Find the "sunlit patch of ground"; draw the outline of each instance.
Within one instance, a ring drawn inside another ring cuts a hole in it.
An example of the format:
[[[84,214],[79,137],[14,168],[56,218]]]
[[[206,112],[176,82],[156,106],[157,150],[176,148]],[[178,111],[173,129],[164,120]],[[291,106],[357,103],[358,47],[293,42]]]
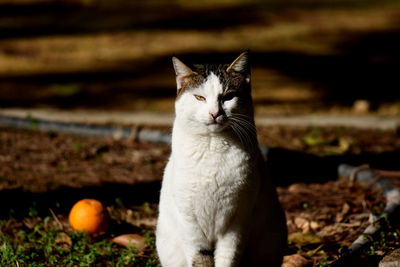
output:
[[[262,114],[331,111],[337,102],[323,102],[337,95],[334,75],[346,88],[346,73],[339,70],[347,64],[347,60],[357,68],[365,61],[369,66],[390,60],[390,51],[386,54],[379,50],[374,53],[374,44],[369,48],[351,47],[352,43],[371,34],[392,34],[398,30],[398,4],[389,0],[383,4],[329,2],[299,2],[282,5],[277,2],[260,3],[256,1],[244,4],[240,1],[221,1],[212,5],[207,1],[199,5],[193,5],[185,0],[159,6],[152,2],[137,6],[119,2],[108,3],[101,1],[75,1],[68,4],[83,5],[78,10],[76,23],[70,19],[64,22],[72,30],[25,36],[23,34],[0,40],[0,81],[2,88],[0,98],[5,105],[27,105],[78,108],[92,108],[93,104],[81,99],[98,97],[110,100],[105,108],[139,110],[143,109],[171,111],[175,88],[170,58],[173,54],[187,59],[194,55],[196,59],[215,57],[231,58],[248,47],[253,53],[253,89],[257,112]],[[31,15],[29,25],[36,29],[51,29],[51,22],[54,18],[50,13],[38,16]],[[395,98],[384,107],[379,102],[369,110],[395,116],[400,110]],[[8,16],[0,20],[0,26],[11,31],[23,28],[18,19]],[[232,20],[228,13],[223,16],[223,8],[234,8],[232,14],[238,14],[240,9],[248,11],[251,16],[239,21]],[[343,112],[352,112],[352,100],[357,99],[357,93],[348,97],[351,103],[340,103]],[[136,18],[123,14],[124,8],[128,10],[142,9],[142,15]],[[222,12],[219,16],[213,15],[208,24],[204,18],[213,8]],[[201,19],[203,25],[197,25],[188,16]],[[23,1],[25,5],[36,3],[48,3],[45,1]],[[106,14],[107,7],[112,15],[120,9],[121,17]],[[163,7],[171,10],[170,15],[165,14]],[[354,88],[360,91],[359,97],[363,99],[362,88]],[[82,18],[83,14],[88,14],[86,23]],[[108,30],[108,24],[117,26]],[[357,56],[358,50],[366,56]],[[63,23],[58,21],[57,27],[62,27]]]

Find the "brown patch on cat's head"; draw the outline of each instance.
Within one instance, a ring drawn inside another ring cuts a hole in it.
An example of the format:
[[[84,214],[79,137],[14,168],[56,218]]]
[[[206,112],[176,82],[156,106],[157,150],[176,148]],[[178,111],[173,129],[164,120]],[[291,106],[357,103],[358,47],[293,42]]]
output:
[[[203,81],[204,79],[198,73],[194,71],[177,58],[173,57],[172,59],[174,68],[176,74],[177,92],[177,98],[179,98],[185,91],[189,89],[198,87]]]
[[[186,91],[195,88],[199,87],[204,81],[204,78],[197,73],[195,72],[194,71],[191,75],[182,77],[179,79],[181,79],[180,86],[177,90],[177,98],[178,98]]]
[[[245,51],[230,64],[197,64],[190,68],[183,63],[178,59],[174,57],[173,62],[176,75],[177,85],[177,99],[186,91],[200,86],[211,73],[219,77],[224,89],[225,93],[230,93],[233,91],[241,95],[246,95],[250,96],[250,70],[248,62],[248,51]]]

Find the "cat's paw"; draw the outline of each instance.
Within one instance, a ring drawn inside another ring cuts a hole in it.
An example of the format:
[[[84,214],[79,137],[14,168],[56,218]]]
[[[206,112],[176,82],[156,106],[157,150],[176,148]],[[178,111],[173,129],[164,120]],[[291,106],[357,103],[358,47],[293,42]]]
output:
[[[193,258],[192,263],[192,267],[214,267],[214,258],[213,251],[205,250],[200,250]]]

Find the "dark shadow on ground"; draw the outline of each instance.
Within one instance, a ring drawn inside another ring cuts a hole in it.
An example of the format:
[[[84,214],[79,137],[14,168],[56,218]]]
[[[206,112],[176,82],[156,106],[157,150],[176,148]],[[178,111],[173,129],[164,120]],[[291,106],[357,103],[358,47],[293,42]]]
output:
[[[100,200],[106,205],[116,204],[116,198],[125,205],[139,205],[145,202],[154,203],[158,203],[161,185],[160,181],[151,183],[133,185],[119,184],[102,184],[94,186],[79,188],[70,188],[64,187],[51,191],[39,193],[26,192],[19,189],[3,190],[0,193],[0,202],[3,206],[0,210],[0,218],[7,218],[11,215],[15,217],[22,216],[26,216],[31,208],[35,208],[39,213],[44,215],[49,214],[49,208],[53,209],[61,213],[67,214],[69,210],[76,201],[85,198],[94,198]],[[392,170],[399,169],[398,160],[400,157],[400,151],[389,152],[380,154],[373,154],[351,155],[321,157],[300,152],[296,152],[282,149],[269,149],[268,155],[267,166],[271,177],[277,186],[287,186],[294,183],[323,183],[328,181],[337,179],[337,169],[339,164],[345,163],[355,165],[355,166],[367,163],[373,168]]]
[[[400,30],[380,31],[364,33],[346,33],[346,37],[337,47],[338,52],[327,55],[314,55],[291,52],[252,52],[251,57],[252,68],[264,68],[276,70],[287,76],[291,80],[310,83],[315,90],[322,91],[324,98],[333,101],[340,101],[352,103],[356,99],[367,99],[373,101],[392,101],[400,98],[400,91],[395,89],[400,87],[400,81],[398,77],[398,69],[400,69]],[[216,61],[229,62],[236,57],[231,53],[222,54],[192,54],[182,55],[182,59],[188,62],[199,62]]]
[[[226,7],[210,7],[184,8],[176,4],[166,2],[155,5],[150,3],[135,1],[131,3],[123,3],[119,5],[97,5],[89,6],[55,1],[51,3],[41,3],[20,5],[0,4],[0,39],[6,39],[22,37],[26,38],[31,37],[68,34],[73,35],[95,32],[113,31],[162,29],[169,30],[179,29],[204,30],[218,30],[228,27],[256,23],[261,19],[258,11],[257,6],[246,5]]]
[[[133,185],[119,184],[103,184],[95,186],[76,188],[63,187],[55,190],[39,193],[28,192],[17,189],[4,190],[0,191],[0,200],[2,204],[0,211],[0,219],[8,218],[10,216],[17,217],[22,216],[26,216],[33,207],[41,215],[49,215],[49,208],[61,213],[67,214],[74,203],[81,199],[88,198],[93,198],[101,201],[106,205],[117,204],[117,198],[119,203],[122,203],[127,206],[132,205],[140,205],[146,202],[153,203],[158,203],[159,199],[159,193],[161,186],[160,182],[149,183]]]
[[[125,102],[140,99],[172,98],[176,95],[174,73],[170,57],[164,57],[156,59],[149,59],[145,61],[119,62],[118,66],[114,66],[109,68],[95,68],[89,71],[81,71],[62,73],[53,73],[26,75],[4,76],[0,76],[0,107],[27,107],[48,106],[58,108],[70,109],[79,107],[88,109],[95,108],[117,108],[121,106],[121,102]]]
[[[379,154],[342,155],[334,156],[326,156],[322,157],[301,152],[287,150],[283,149],[274,148],[269,150],[266,164],[270,174],[276,185],[281,186],[286,186],[295,183],[322,183],[339,178],[338,177],[338,166],[344,163],[356,166],[364,164],[369,164],[373,168],[391,170],[399,170],[400,168],[399,163],[400,151],[387,152]]]
[[[253,64],[256,66],[266,67],[278,70],[291,78],[312,83],[315,90],[323,90],[325,98],[333,100],[353,101],[356,99],[367,99],[373,101],[390,101],[400,98],[400,91],[394,89],[400,87],[400,82],[397,74],[400,67],[400,52],[398,48],[400,45],[400,31],[376,32],[351,35],[338,46],[339,53],[330,55],[310,55],[295,53],[258,53],[253,56]]]
[[[342,43],[337,45],[337,53],[329,55],[313,55],[291,52],[253,52],[251,59],[253,68],[269,69],[277,71],[294,84],[298,82],[305,82],[321,93],[322,97],[311,101],[339,102],[346,105],[350,105],[357,99],[364,99],[371,100],[372,104],[387,101],[400,101],[400,81],[397,73],[400,68],[400,30],[363,33],[348,33]],[[175,95],[174,75],[169,55],[155,58],[118,62],[110,67],[95,68],[89,71],[85,71],[62,73],[47,73],[39,75],[21,75],[0,77],[0,107],[29,107],[44,105],[62,108],[95,108],[100,106],[104,108],[117,108],[120,101],[140,99],[168,98],[173,99]],[[203,53],[178,54],[179,58],[186,63],[195,62],[230,62],[242,51],[219,53],[207,51]],[[73,95],[57,94],[52,86],[78,86]],[[258,99],[257,105],[270,104],[269,100],[265,103]]]
[[[183,5],[178,2],[158,1],[95,1],[91,3],[87,1],[45,1],[18,3],[0,3],[0,39],[5,39],[23,37],[30,37],[66,34],[73,35],[92,32],[117,31],[144,29],[163,29],[167,30],[182,29],[217,31],[224,28],[261,22],[265,23],[276,18],[275,14],[287,11],[303,9],[307,10],[322,9],[349,9],[371,7],[377,4],[373,0],[360,1],[353,0],[347,1],[276,1],[253,1],[229,6],[225,5]],[[392,0],[383,0],[379,4],[392,3]]]

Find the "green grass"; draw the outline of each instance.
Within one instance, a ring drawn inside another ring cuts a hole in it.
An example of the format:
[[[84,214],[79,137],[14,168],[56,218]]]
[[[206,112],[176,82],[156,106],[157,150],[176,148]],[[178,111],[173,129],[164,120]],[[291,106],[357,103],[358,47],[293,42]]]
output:
[[[66,228],[61,222],[49,216],[42,218],[35,215],[21,219],[0,220],[0,266],[148,266],[159,266],[158,259],[155,252],[155,239],[153,230],[143,230],[142,233],[148,246],[144,251],[138,251],[133,247],[122,247],[110,241],[110,236],[91,237],[81,232],[76,232]]]

